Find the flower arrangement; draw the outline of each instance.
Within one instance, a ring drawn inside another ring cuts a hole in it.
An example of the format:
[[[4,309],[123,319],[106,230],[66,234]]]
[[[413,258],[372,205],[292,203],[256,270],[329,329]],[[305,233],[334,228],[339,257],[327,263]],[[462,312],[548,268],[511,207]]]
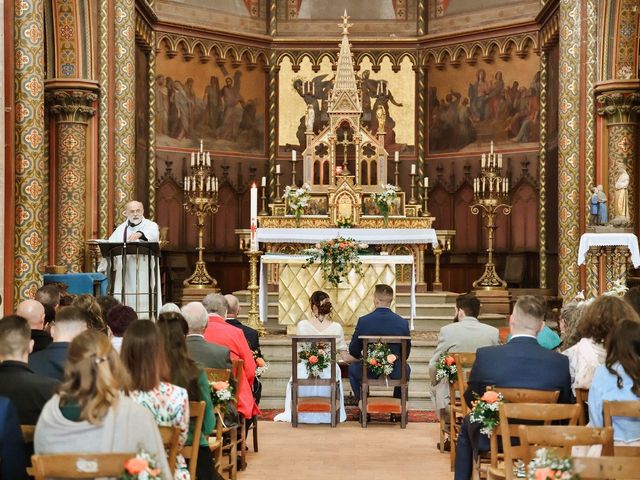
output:
[[[219,406],[221,411],[223,414],[226,410],[228,403],[233,401],[233,388],[228,381],[210,381],[209,384],[211,388],[212,395],[211,395],[214,408]]]
[[[372,199],[373,201],[379,209],[383,216],[385,225],[386,226],[388,222],[388,218],[391,207],[396,201],[398,197],[396,186],[389,184],[386,185],[382,184],[382,192],[372,194]]]
[[[159,480],[162,478],[160,469],[155,468],[155,457],[140,447],[136,456],[125,461],[124,467],[125,471],[120,475],[119,480]]]
[[[259,378],[267,371],[270,365],[265,360],[261,353],[256,350],[252,351],[254,360],[256,364],[255,376]]]
[[[286,186],[282,197],[287,203],[289,207],[294,213],[297,222],[299,223],[300,217],[304,210],[309,205],[310,193],[310,189],[309,185],[305,183],[299,189],[291,186]]]
[[[451,355],[450,355],[448,350],[440,356],[436,364],[436,381],[441,381],[439,380],[446,379],[450,383],[454,383],[457,379],[457,368],[455,362],[455,358]]]
[[[528,473],[526,478],[529,480],[578,480],[579,476],[574,473],[573,468],[573,464],[571,458],[561,457],[555,452],[546,448],[542,448],[537,450],[535,457],[528,465]]]
[[[325,349],[325,345],[321,343],[314,343],[304,346],[299,353],[299,359],[304,362],[308,375],[315,378],[319,377],[322,371],[330,365],[330,357]]]
[[[614,281],[611,289],[603,293],[603,295],[610,296],[616,296],[620,297],[624,296],[628,289],[625,283],[620,279]]]
[[[480,432],[490,436],[499,423],[499,406],[504,400],[503,395],[499,392],[488,388],[484,394],[473,402],[473,406],[469,418],[471,422],[481,423],[482,425]]]
[[[353,227],[352,220],[353,219],[346,217],[342,216],[337,219],[336,223],[339,228],[351,228]]]
[[[366,360],[369,371],[378,376],[382,376],[383,375],[387,377],[393,372],[394,364],[397,359],[396,355],[392,353],[388,345],[381,342],[377,342],[368,346]]]
[[[348,274],[353,269],[358,275],[362,276],[362,265],[358,255],[359,249],[367,248],[368,245],[359,243],[352,239],[338,237],[338,238],[316,244],[315,248],[311,249],[305,250],[305,254],[310,255],[306,263],[302,268],[306,268],[319,259],[324,279],[337,287]]]

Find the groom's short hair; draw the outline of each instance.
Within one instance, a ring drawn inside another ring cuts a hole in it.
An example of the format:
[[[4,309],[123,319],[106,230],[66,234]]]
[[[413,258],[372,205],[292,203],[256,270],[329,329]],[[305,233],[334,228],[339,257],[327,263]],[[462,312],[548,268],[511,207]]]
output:
[[[393,300],[394,295],[394,291],[389,285],[383,284],[377,284],[375,287],[374,294],[375,298],[377,298],[379,302],[385,305],[390,305]]]

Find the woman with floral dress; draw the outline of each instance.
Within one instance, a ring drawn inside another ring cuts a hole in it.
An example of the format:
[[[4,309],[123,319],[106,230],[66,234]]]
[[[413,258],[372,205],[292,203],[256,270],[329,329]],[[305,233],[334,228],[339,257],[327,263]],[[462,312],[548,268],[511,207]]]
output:
[[[186,442],[189,429],[189,407],[187,390],[163,380],[168,380],[168,368],[162,341],[162,337],[155,323],[147,320],[140,320],[132,323],[125,332],[122,346],[121,355],[123,362],[128,369],[132,378],[130,397],[151,412],[158,426],[177,426],[180,430],[179,445],[180,449]],[[174,480],[191,480],[184,458],[179,454],[176,459]]]

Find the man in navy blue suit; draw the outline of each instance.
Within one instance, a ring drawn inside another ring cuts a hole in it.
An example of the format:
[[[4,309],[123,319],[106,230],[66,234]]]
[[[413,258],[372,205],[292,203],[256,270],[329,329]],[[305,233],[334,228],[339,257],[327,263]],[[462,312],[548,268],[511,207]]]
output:
[[[379,284],[375,286],[373,303],[376,310],[358,319],[349,347],[349,352],[355,359],[362,359],[363,342],[359,336],[410,336],[408,321],[390,310],[394,295],[393,289],[389,286],[384,284]],[[362,373],[362,361],[349,364],[349,377],[354,396],[359,402],[361,395]],[[398,360],[390,377],[396,379],[401,377],[400,364],[400,345],[389,345]],[[397,386],[393,395],[399,398],[400,390]],[[411,344],[409,340],[407,351],[407,359],[410,352]],[[407,378],[408,380],[410,368],[407,364]]]
[[[0,396],[0,479],[5,480],[25,480],[29,478],[26,473],[27,464],[23,440],[20,428],[20,424],[16,410],[12,403],[8,398]]]
[[[558,403],[572,403],[571,383],[568,357],[546,349],[537,343],[536,335],[544,327],[545,301],[539,297],[531,296],[521,296],[516,303],[509,322],[512,336],[506,345],[484,347],[477,350],[475,363],[472,368],[464,398],[469,406],[476,397],[482,395],[488,386],[519,388],[542,390],[559,391]],[[454,480],[469,480],[472,472],[472,459],[474,447],[480,452],[489,450],[488,436],[479,433],[479,424],[470,424],[467,416],[463,421],[457,444]]]

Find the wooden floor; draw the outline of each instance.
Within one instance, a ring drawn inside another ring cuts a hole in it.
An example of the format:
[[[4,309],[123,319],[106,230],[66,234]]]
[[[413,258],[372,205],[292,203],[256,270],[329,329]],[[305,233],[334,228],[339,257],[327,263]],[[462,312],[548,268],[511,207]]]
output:
[[[254,453],[249,439],[248,468],[238,474],[238,480],[328,480],[386,480],[393,479],[404,480],[423,479],[436,480],[453,478],[449,468],[449,453],[441,454],[436,448],[438,437],[438,423],[409,423],[404,431],[396,424],[370,424],[365,430],[356,422],[346,422],[333,429],[326,425],[301,425],[296,429],[289,424],[264,421],[259,423],[259,453]]]

